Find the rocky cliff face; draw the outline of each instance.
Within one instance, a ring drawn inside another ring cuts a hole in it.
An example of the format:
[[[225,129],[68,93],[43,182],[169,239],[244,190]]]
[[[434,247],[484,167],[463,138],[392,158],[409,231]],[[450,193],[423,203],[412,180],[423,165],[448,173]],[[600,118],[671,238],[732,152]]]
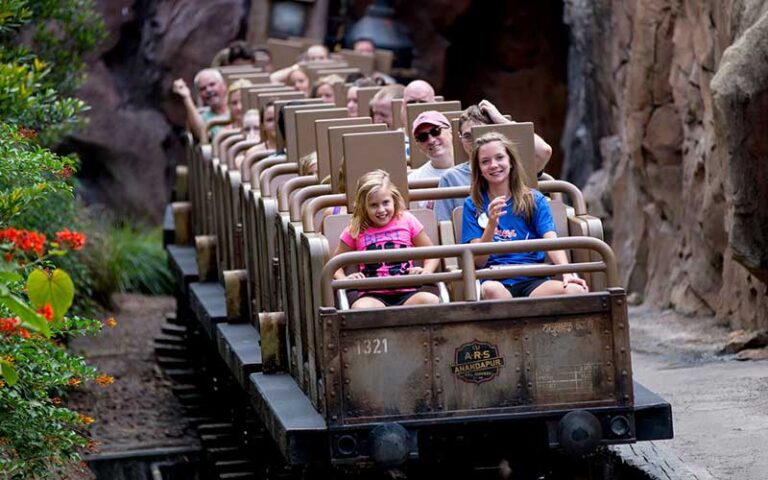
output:
[[[79,176],[84,186],[86,200],[105,203],[119,213],[158,222],[169,196],[169,188],[174,165],[182,162],[184,153],[179,134],[184,124],[184,111],[170,89],[173,78],[184,77],[191,86],[193,74],[210,62],[215,53],[237,37],[245,12],[242,0],[195,0],[180,2],[169,0],[99,0],[98,4],[104,16],[108,33],[108,39],[90,63],[87,81],[80,91],[80,97],[90,105],[88,128],[67,138],[58,149],[64,152],[77,151],[82,161],[82,170]]]
[[[651,0],[640,2],[626,0],[568,1],[566,20],[573,29],[569,77],[570,108],[563,144],[568,162],[564,171],[578,183],[600,163],[602,169],[593,172],[588,189],[596,212],[611,213],[612,242],[621,264],[623,280],[630,290],[644,292],[649,302],[694,314],[713,313],[735,328],[768,327],[768,171],[763,160],[768,154],[768,61],[768,2],[743,0]]]

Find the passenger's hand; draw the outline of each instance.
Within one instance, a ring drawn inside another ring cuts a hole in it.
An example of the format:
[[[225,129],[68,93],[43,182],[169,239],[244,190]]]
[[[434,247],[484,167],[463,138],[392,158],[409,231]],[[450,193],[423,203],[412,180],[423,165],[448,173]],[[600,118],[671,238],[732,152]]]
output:
[[[489,101],[485,99],[478,103],[478,107],[483,113],[487,114],[492,121],[497,124],[502,123],[507,123],[509,122],[501,113],[496,106]]]
[[[574,284],[579,286],[583,288],[586,293],[588,291],[588,287],[586,281],[575,274],[569,273],[564,273],[563,276],[563,284],[564,288],[570,284]]]
[[[357,280],[364,279],[366,278],[362,272],[355,272],[346,276],[347,281],[348,280]]]
[[[415,266],[408,269],[408,274],[411,275],[415,275],[422,274],[426,273],[422,267]]]
[[[183,79],[179,78],[174,81],[172,88],[173,92],[180,96],[185,98],[187,97],[191,97],[191,92]]]
[[[500,218],[507,213],[506,208],[506,204],[507,200],[504,196],[500,196],[493,199],[490,203],[488,208],[488,212],[489,224],[493,224],[494,228],[498,223]]]

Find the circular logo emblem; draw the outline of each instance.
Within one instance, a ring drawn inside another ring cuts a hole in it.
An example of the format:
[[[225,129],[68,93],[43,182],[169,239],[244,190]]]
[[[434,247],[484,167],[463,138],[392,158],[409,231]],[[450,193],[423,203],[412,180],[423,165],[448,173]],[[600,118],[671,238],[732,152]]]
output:
[[[478,225],[483,229],[487,227],[489,220],[488,215],[487,217],[486,213],[482,213],[477,219]]]

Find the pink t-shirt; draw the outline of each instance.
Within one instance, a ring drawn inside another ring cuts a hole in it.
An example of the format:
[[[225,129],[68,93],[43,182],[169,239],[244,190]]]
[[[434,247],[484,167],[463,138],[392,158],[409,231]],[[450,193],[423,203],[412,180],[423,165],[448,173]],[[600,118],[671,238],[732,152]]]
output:
[[[409,211],[403,211],[398,217],[394,218],[384,227],[372,227],[361,233],[355,239],[350,235],[348,226],[342,233],[340,239],[351,248],[358,251],[369,251],[413,247],[413,238],[423,230],[423,225]],[[384,277],[408,274],[408,269],[414,265],[411,260],[401,263],[384,263],[360,264],[360,271],[367,277]],[[416,288],[400,288],[402,289],[369,290],[373,293],[391,293],[412,291]]]

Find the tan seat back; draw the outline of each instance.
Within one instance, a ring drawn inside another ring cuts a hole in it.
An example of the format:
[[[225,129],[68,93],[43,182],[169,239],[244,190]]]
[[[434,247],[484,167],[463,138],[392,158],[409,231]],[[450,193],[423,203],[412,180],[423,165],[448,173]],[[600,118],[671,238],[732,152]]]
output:
[[[394,58],[394,55],[392,51],[380,49],[375,49],[375,60],[374,67],[375,71],[387,74],[391,73],[392,66]]]
[[[352,67],[358,68],[363,75],[369,76],[373,73],[375,61],[375,56],[361,54],[349,49],[342,49],[339,53],[345,62]]]
[[[298,58],[305,49],[302,42],[270,38],[267,41],[267,47],[272,56],[272,63],[274,71],[285,68],[297,62]]]
[[[306,155],[317,151],[317,145],[315,127],[315,122],[319,120],[336,119],[343,119],[347,118],[347,112],[346,108],[325,108],[321,109],[310,109],[298,111],[295,115],[296,129],[296,145],[297,155],[296,160],[300,159]]]
[[[392,183],[398,188],[402,195],[406,205],[409,201],[406,162],[404,151],[404,138],[400,132],[391,131],[383,132],[345,134],[343,137],[343,147],[346,160],[344,167],[348,210],[352,211],[357,183],[360,177],[374,170],[381,169],[388,172]]]
[[[383,124],[372,124],[368,125],[361,125],[338,127],[331,127],[328,129],[331,175],[332,192],[340,192],[341,188],[339,178],[339,173],[344,155],[342,139],[344,134],[353,133],[378,132],[386,131],[387,127]]]
[[[332,127],[368,125],[373,121],[368,117],[358,117],[356,118],[343,118],[323,120],[319,120],[315,122],[315,140],[318,164],[318,179],[321,181],[332,174],[330,155],[330,148],[328,130]]]
[[[378,91],[381,90],[382,86],[374,86],[370,87],[360,87],[357,89],[358,109],[358,117],[366,117],[371,116],[370,107],[371,101]]]

